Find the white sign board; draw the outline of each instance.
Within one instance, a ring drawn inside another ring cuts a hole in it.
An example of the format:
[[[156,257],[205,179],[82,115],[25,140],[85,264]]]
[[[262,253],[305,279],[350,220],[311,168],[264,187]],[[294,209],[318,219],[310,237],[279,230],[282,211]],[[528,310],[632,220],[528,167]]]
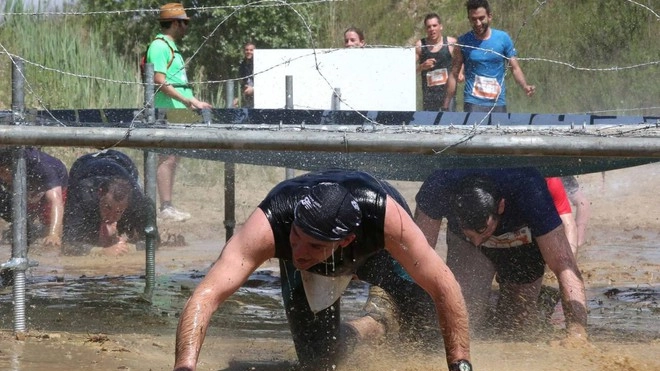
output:
[[[254,96],[255,108],[270,109],[285,109],[286,99],[286,76],[292,76],[292,97],[294,109],[311,109],[328,110],[332,108],[334,90],[339,88],[341,100],[338,108],[342,110],[353,110],[416,111],[416,87],[415,48],[348,48],[346,49],[256,49],[254,55]]]

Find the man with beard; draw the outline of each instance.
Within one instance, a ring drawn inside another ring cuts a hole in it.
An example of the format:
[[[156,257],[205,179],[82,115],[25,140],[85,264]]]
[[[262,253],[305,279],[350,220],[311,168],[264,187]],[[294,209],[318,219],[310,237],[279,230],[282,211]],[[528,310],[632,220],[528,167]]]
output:
[[[335,370],[344,351],[353,347],[352,339],[370,336],[364,326],[340,326],[340,297],[353,276],[372,284],[379,286],[391,297],[399,312],[399,320],[404,327],[413,327],[417,323],[442,329],[447,362],[450,370],[471,370],[467,313],[459,287],[451,272],[427,242],[424,235],[414,223],[405,200],[391,185],[366,173],[357,171],[331,170],[306,174],[280,183],[264,199],[238,232],[227,242],[220,256],[187,302],[181,314],[176,337],[175,371],[194,370],[212,314],[227,298],[235,292],[262,263],[272,258],[279,258],[283,301],[299,362],[302,370]],[[432,342],[440,345],[437,335]]]
[[[464,89],[464,112],[506,112],[506,91],[504,78],[507,62],[511,69],[515,81],[525,92],[530,97],[535,93],[535,86],[527,84],[524,74],[516,58],[516,51],[509,35],[505,32],[490,27],[492,16],[488,0],[468,0],[466,4],[468,19],[472,27],[471,31],[459,37],[458,41],[459,47],[454,49],[452,56],[452,70],[447,83],[447,94],[444,101],[443,110],[447,110],[456,92],[456,85],[461,68],[464,67],[465,84]]]
[[[167,3],[160,8],[160,15],[158,19],[161,31],[149,45],[145,62],[154,64],[154,83],[157,89],[155,96],[154,107],[160,109],[190,109],[194,110],[211,109],[211,105],[194,97],[192,88],[188,82],[186,71],[186,63],[178,48],[177,42],[181,41],[187,32],[190,19],[180,3]],[[158,217],[162,220],[181,222],[191,218],[189,213],[177,209],[172,202],[172,198],[176,169],[180,158],[174,155],[160,155],[157,171],[157,185],[160,202],[160,210]]]

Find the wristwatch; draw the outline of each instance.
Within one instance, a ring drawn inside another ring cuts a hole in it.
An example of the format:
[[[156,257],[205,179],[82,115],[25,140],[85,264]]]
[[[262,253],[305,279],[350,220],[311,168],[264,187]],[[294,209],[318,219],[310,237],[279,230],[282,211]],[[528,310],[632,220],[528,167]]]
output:
[[[473,371],[472,366],[470,362],[466,360],[460,360],[458,361],[453,363],[449,365],[449,371]]]

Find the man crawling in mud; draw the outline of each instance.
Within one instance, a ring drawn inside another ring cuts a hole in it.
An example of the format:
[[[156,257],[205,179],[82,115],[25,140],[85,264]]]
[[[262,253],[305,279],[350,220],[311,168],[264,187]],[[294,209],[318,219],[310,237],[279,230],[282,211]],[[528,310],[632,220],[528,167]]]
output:
[[[70,255],[79,255],[95,253],[111,256],[123,255],[129,252],[136,242],[144,240],[145,228],[148,213],[154,213],[154,205],[149,198],[145,196],[139,186],[137,168],[130,158],[122,152],[110,150],[87,154],[74,161],[70,171],[68,196],[64,212],[63,253]]]
[[[541,318],[537,304],[546,265],[556,276],[559,284],[562,304],[566,320],[567,340],[579,343],[587,340],[587,312],[584,282],[544,177],[534,168],[442,169],[430,175],[422,185],[416,197],[415,221],[426,236],[430,244],[435,245],[443,218],[447,219],[447,263],[460,284],[468,307],[472,328],[478,332],[487,331],[498,334],[531,335],[535,328],[541,329]],[[496,305],[491,309],[490,300],[494,277],[499,285],[499,297]]]
[[[414,223],[409,209],[402,195],[385,181],[379,180],[364,172],[335,170],[306,174],[280,183],[264,199],[238,232],[228,241],[216,262],[188,300],[181,315],[176,336],[175,371],[195,370],[202,344],[212,315],[223,302],[238,289],[259,266],[270,258],[278,258],[280,263],[282,295],[301,370],[334,370],[351,345],[349,338],[363,338],[382,331],[383,323],[372,320],[342,326],[340,320],[340,297],[350,280],[355,277],[382,288],[392,299],[399,312],[402,327],[431,322],[429,326],[441,329],[449,370],[471,371],[467,312],[460,288],[447,266],[429,245],[420,229]],[[434,337],[433,342],[440,343],[441,337]]]

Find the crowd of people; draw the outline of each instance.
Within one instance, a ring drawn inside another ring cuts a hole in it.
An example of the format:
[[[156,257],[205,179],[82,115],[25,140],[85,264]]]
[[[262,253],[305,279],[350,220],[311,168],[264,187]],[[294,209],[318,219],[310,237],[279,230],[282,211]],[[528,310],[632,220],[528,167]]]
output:
[[[176,333],[175,370],[194,370],[213,313],[268,259],[279,258],[283,303],[301,370],[331,370],[352,350],[357,341],[390,335],[421,344],[428,349],[443,349],[450,371],[471,371],[470,336],[504,333],[529,334],[544,321],[538,304],[546,267],[557,276],[568,338],[587,340],[587,311],[584,284],[577,265],[577,248],[584,243],[588,205],[574,177],[546,179],[534,168],[439,169],[424,181],[416,196],[416,209],[413,213],[403,196],[386,181],[361,171],[335,170],[311,172],[275,185],[224,248],[183,308]],[[31,147],[25,151],[28,177],[28,211],[30,240],[61,249],[63,253],[86,254],[96,248],[110,256],[128,253],[128,245],[144,238],[147,215],[156,212],[156,205],[143,193],[135,163],[121,151],[109,150],[87,154],[75,160],[68,173],[61,160]],[[516,58],[516,52],[508,33],[490,27],[492,13],[487,0],[467,0],[466,11],[472,30],[456,38],[444,35],[440,16],[432,12],[424,17],[426,36],[416,42],[417,70],[421,74],[424,110],[454,110],[457,84],[463,83],[464,111],[506,112],[504,75],[509,67],[517,84],[531,97],[536,87],[528,84]],[[181,4],[169,3],[160,8],[160,31],[148,48],[147,62],[154,64],[157,108],[211,109],[210,105],[194,97],[177,44],[185,34],[190,20]],[[157,215],[163,220],[184,221],[192,216],[174,207],[172,193],[178,157],[169,155],[160,157],[157,174],[160,207]],[[353,278],[371,284],[364,317],[342,322],[339,309],[342,293]],[[0,216],[11,223],[12,152],[4,149],[0,154]],[[235,106],[254,107],[253,58],[255,43],[246,42],[241,67],[241,99],[233,102]],[[344,47],[365,47],[364,31],[351,26],[344,33]],[[443,220],[447,221],[445,260],[434,251]],[[498,283],[497,301],[492,304],[493,280]],[[579,214],[577,224],[568,200],[572,200]]]

